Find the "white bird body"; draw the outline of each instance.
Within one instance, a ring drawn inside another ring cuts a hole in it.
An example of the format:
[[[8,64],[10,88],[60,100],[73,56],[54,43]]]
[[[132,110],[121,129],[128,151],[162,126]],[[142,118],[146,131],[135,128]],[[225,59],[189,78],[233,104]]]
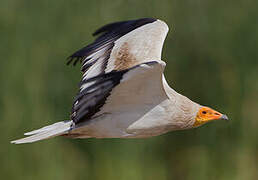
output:
[[[73,54],[71,57],[70,63],[75,57],[74,65],[79,59],[83,60],[82,65],[83,77],[80,86],[80,90],[75,100],[72,111],[71,121],[60,122],[25,134],[31,136],[11,142],[16,144],[33,142],[55,136],[61,135],[76,138],[141,138],[159,135],[169,131],[186,129],[196,127],[203,123],[201,121],[195,126],[197,114],[202,106],[181,95],[168,86],[163,73],[166,64],[161,59],[162,47],[169,27],[162,21],[154,19],[146,18],[139,20],[120,22],[107,25],[98,30],[95,34],[103,33],[94,42]]]
[[[187,98],[177,93],[168,86],[163,75],[162,76],[164,63],[160,64],[156,64],[157,68],[145,65],[143,67],[143,71],[147,71],[142,73],[136,72],[131,73],[136,77],[125,78],[123,82],[113,90],[113,92],[107,101],[107,106],[104,106],[98,114],[92,120],[78,125],[78,127],[71,131],[70,134],[74,134],[74,137],[81,138],[89,137],[104,138],[138,138],[156,136],[167,132],[168,131],[191,128],[194,123],[194,120],[191,113],[188,117],[181,117],[176,113],[183,109],[177,101],[177,98],[185,98],[185,101],[193,102]],[[196,106],[195,113],[197,113],[199,105],[197,103]],[[188,120],[188,124],[184,122]]]

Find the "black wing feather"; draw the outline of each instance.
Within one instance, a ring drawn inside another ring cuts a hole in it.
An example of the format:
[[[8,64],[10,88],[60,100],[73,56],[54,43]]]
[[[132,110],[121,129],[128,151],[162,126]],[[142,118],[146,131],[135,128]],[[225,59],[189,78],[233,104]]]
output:
[[[121,79],[122,79],[124,73],[125,73],[129,70],[125,70],[121,71],[113,71],[109,73],[100,75],[83,81],[80,83],[83,84],[94,82],[91,86],[88,87],[83,90],[76,96],[74,104],[72,109],[71,118],[75,124],[76,124],[82,121],[88,120],[95,114],[96,114],[105,103],[106,100],[113,88],[119,84]]]

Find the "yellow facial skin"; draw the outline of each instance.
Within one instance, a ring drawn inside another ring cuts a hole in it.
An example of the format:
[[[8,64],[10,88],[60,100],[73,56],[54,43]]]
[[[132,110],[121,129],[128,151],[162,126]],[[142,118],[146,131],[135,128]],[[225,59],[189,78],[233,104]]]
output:
[[[228,120],[228,117],[227,116],[216,111],[208,107],[201,107],[198,112],[193,127],[197,127],[202,125],[210,121],[215,120]]]

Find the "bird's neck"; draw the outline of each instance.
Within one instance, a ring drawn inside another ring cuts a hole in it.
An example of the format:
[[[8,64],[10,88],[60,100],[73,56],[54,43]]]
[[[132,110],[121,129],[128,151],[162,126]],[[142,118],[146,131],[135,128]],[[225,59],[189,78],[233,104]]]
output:
[[[173,89],[169,86],[166,80],[163,75],[163,85],[169,100],[170,100],[170,107],[171,121],[175,126],[175,130],[180,129],[185,129],[192,128],[193,124],[194,124],[196,115],[200,107],[200,105],[194,102],[188,98],[180,94]]]

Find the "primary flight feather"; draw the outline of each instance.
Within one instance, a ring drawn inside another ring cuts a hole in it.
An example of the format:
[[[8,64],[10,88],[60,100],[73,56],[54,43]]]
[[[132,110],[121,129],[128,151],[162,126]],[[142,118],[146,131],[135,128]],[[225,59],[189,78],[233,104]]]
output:
[[[99,35],[94,42],[71,55],[68,59],[68,64],[76,64],[81,61],[83,75],[80,85],[80,89],[75,99],[70,118],[72,120],[60,122],[26,133],[27,137],[11,142],[16,144],[29,143],[57,136],[63,136],[77,138],[142,138],[156,136],[171,131],[194,128],[204,124],[209,121],[223,119],[228,120],[227,116],[220,113],[210,108],[198,104],[194,102],[170,88],[166,81],[163,73],[166,65],[161,59],[162,46],[168,31],[168,26],[161,20],[150,18],[112,23],[104,26],[98,30],[93,35]]]

